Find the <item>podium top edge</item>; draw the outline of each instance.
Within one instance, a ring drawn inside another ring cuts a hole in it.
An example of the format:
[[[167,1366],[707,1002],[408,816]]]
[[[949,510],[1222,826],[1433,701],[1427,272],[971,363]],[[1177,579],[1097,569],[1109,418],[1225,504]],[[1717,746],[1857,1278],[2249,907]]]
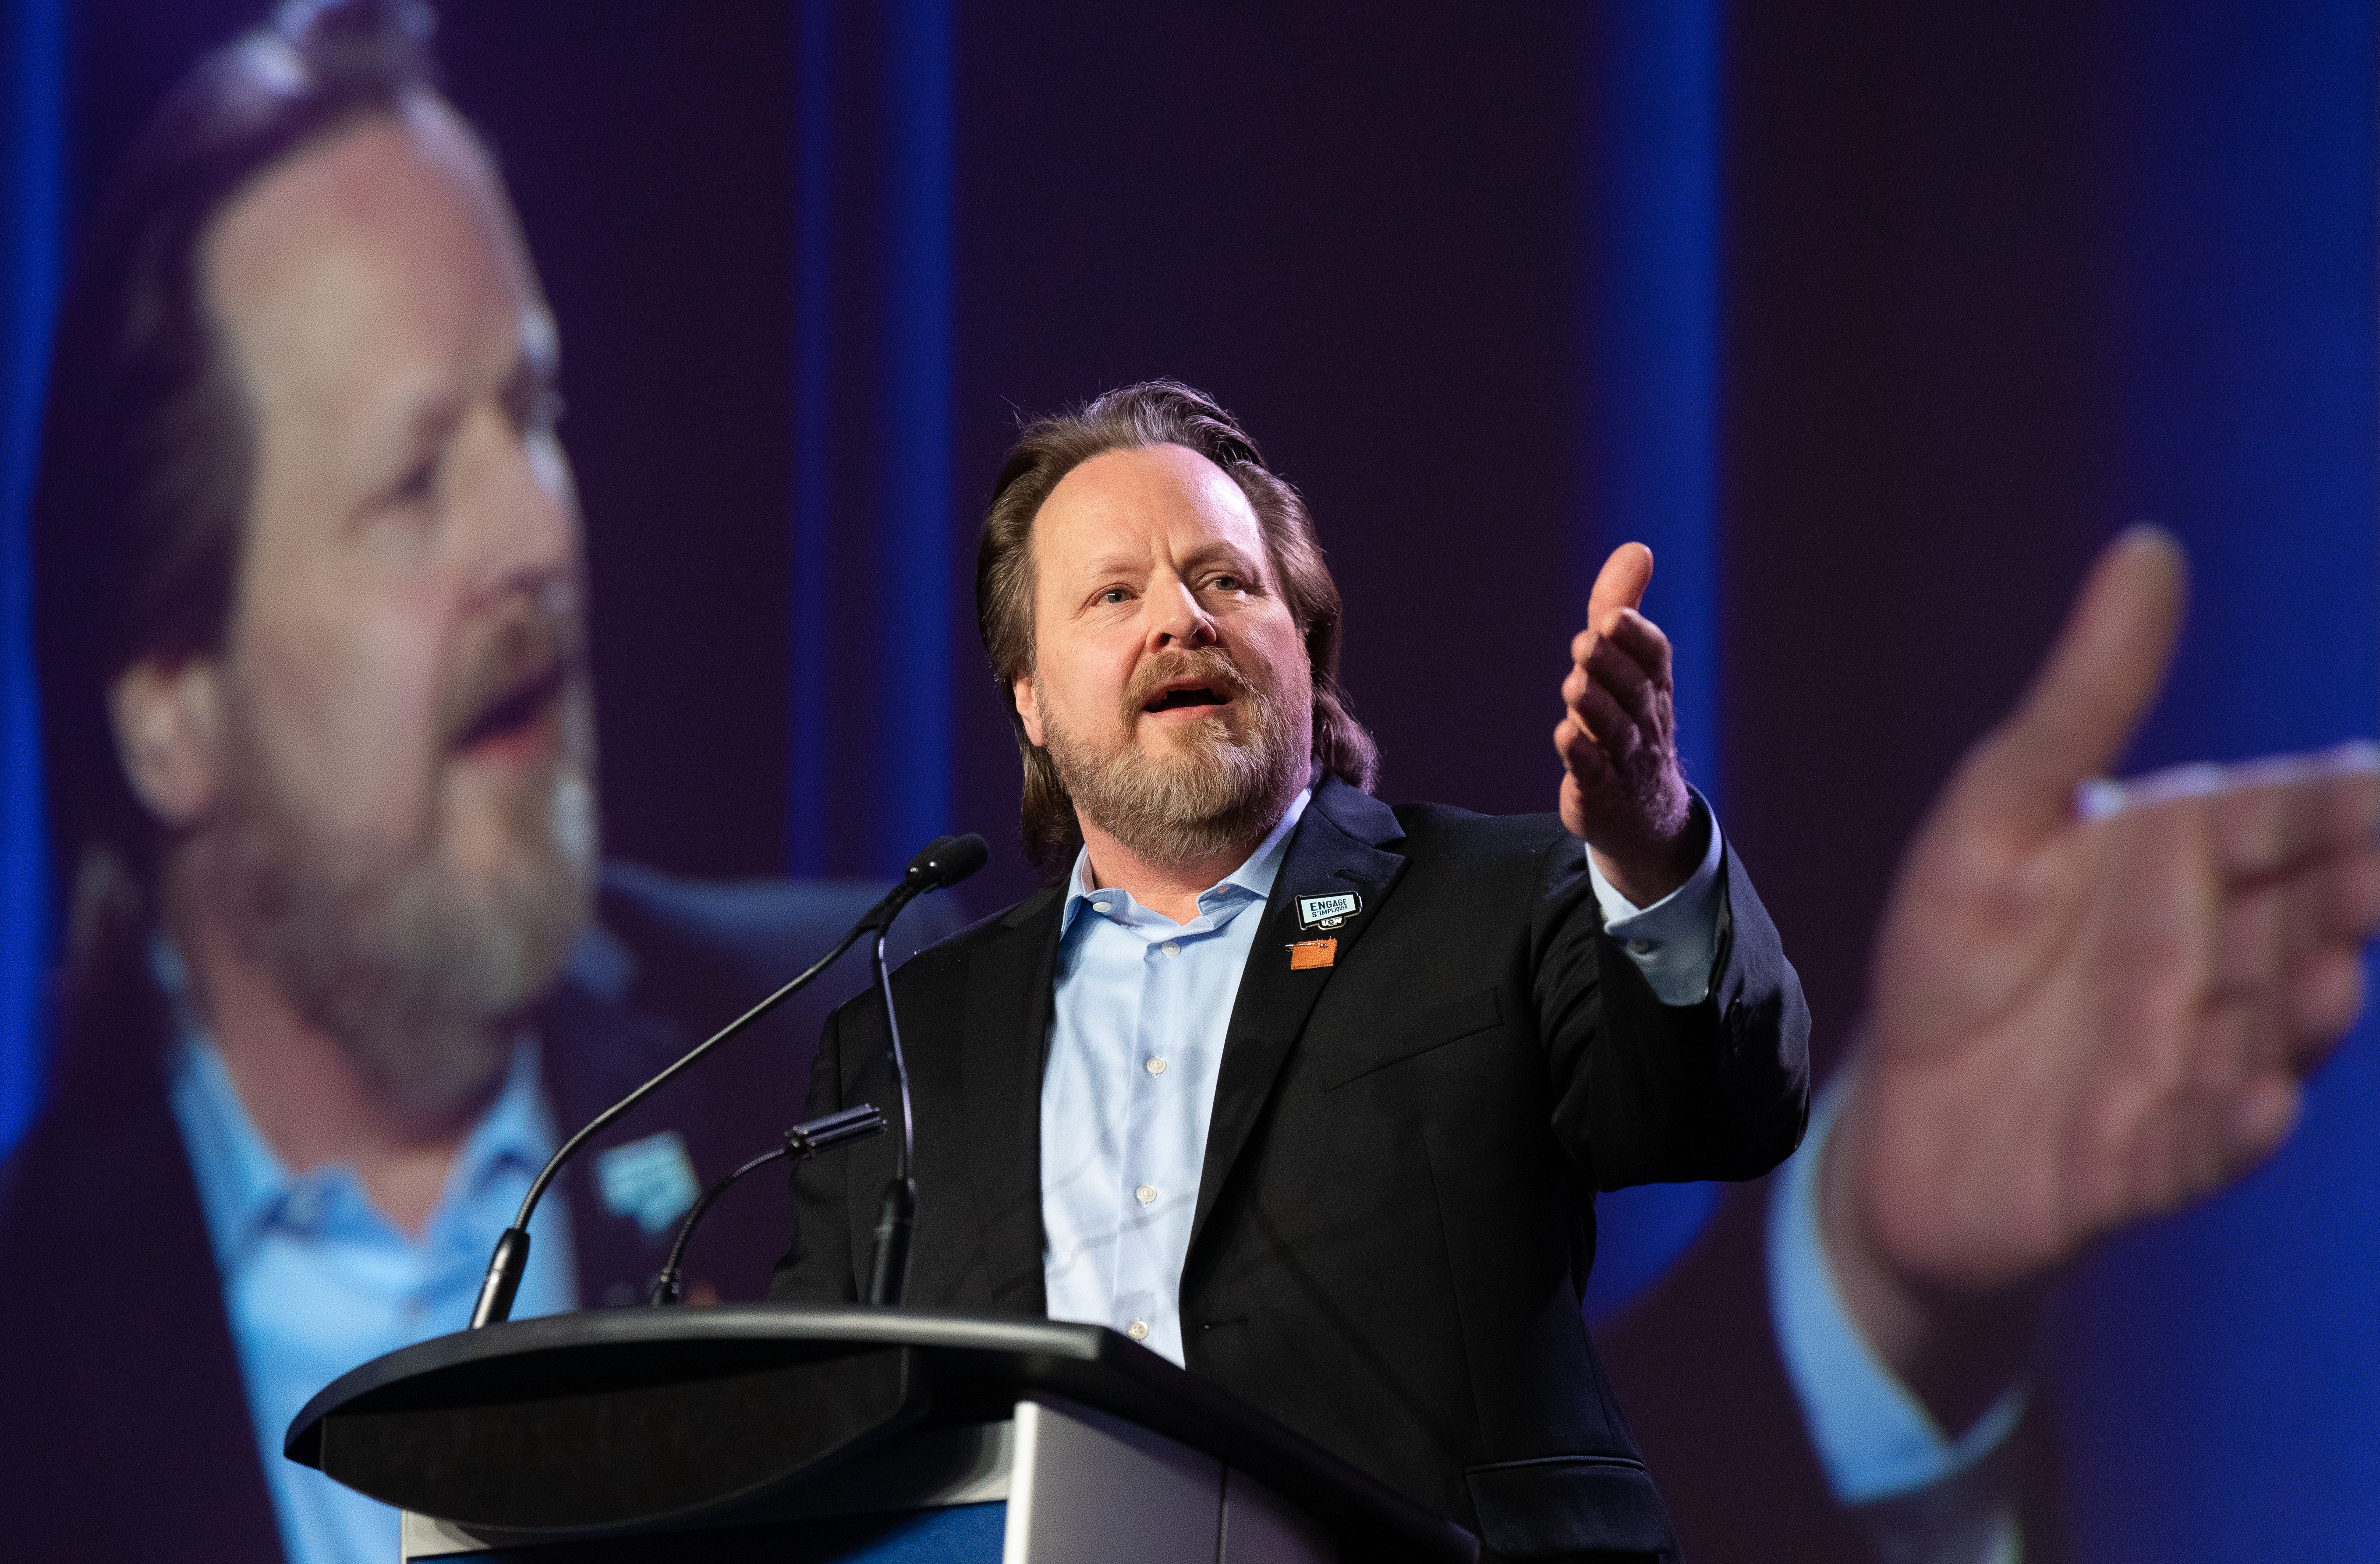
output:
[[[1184,1372],[1101,1326],[1039,1319],[1006,1319],[931,1310],[775,1303],[590,1310],[527,1318],[436,1337],[385,1354],[342,1375],[312,1398],[288,1426],[283,1449],[292,1456],[320,1420],[361,1398],[419,1376],[474,1363],[569,1348],[670,1342],[817,1341],[1026,1354],[1090,1363],[1120,1355],[1147,1354],[1161,1368]]]

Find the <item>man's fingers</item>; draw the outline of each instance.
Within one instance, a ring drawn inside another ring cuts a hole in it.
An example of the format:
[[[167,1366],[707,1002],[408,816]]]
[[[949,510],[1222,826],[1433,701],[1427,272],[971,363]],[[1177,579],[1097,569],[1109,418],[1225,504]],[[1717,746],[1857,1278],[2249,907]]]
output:
[[[1566,708],[1574,708],[1584,694],[1588,681],[1583,663],[1575,663],[1565,677],[1560,687],[1561,699]]]
[[[2259,1162],[2278,1147],[2293,1130],[2301,1110],[2302,1092],[2293,1078],[2263,1075],[2245,1084],[2230,1106],[2229,1136],[2233,1149],[2232,1165],[2205,1187],[2210,1191]]]
[[[2212,934],[2218,991],[2247,989],[2274,982],[2320,948],[2354,952],[2380,927],[2380,855],[2365,854],[2311,866],[2286,877],[2272,877],[2227,891]]]
[[[1605,639],[1597,645],[1586,666],[1589,686],[1606,691],[1628,715],[1631,721],[1648,734],[1657,734],[1662,729],[1658,687],[1643,665],[1614,640]],[[1600,734],[1606,731],[1597,723],[1596,731]]]
[[[1612,758],[1575,716],[1563,718],[1554,732],[1555,746],[1568,774],[1585,793],[1599,792],[1616,783],[1617,774]]]
[[[2362,1008],[2364,978],[2360,952],[2333,946],[2300,964],[2290,976],[2286,991],[2284,1023],[2293,1042],[2287,1063],[2296,1074],[2308,1073],[2350,1028]]]
[[[1620,610],[1616,621],[1601,644],[1613,648],[1641,670],[1645,677],[1660,685],[1670,683],[1672,676],[1672,647],[1664,631],[1634,609]]]
[[[2281,880],[2297,909],[2296,919],[2302,927],[2302,945],[2328,943],[2359,948],[2380,930],[2380,852],[2366,850],[2321,859]]]
[[[2323,757],[2290,758],[2221,770],[2226,790],[2207,802],[2217,863],[2233,877],[2256,877],[2284,870],[2306,859],[2368,852],[2380,843],[2380,770],[2373,770],[2367,746]],[[2273,773],[2287,765],[2299,772],[2290,779],[2257,786],[2258,773]]]
[[[2163,1148],[2163,1187],[2143,1201],[2140,1215],[2162,1215],[2179,1209],[2227,1185],[2265,1160],[2285,1141],[2297,1121],[2302,1103],[2298,1075],[2277,1069],[2251,1073],[2230,1084],[2219,1097],[2202,1097],[2172,1113]]]
[[[2184,600],[2184,560],[2179,545],[2163,530],[2143,527],[2131,529],[2102,552],[2050,653],[2014,714],[1976,754],[1964,782],[1991,810],[2012,821],[2046,830],[2069,817],[2075,786],[2106,769],[2124,746],[2161,685],[2179,633]]]
[[[2224,1185],[2267,1157],[2286,1136],[2297,1118],[2299,1070],[2289,1057],[2283,1027],[2266,995],[2220,1003],[2202,1014],[2193,1031],[2185,1073],[2141,1103],[2131,1146],[2114,1148],[2118,1163],[2130,1166],[2118,1220],[2174,1211]]]
[[[1636,608],[1641,601],[1653,573],[1654,560],[1651,551],[1642,543],[1631,541],[1617,548],[1602,566],[1591,593],[1586,623],[1591,627],[1601,624],[1608,613],[1615,608]]]
[[[1582,740],[1586,746],[1599,749],[1615,765],[1625,760],[1644,741],[1634,718],[1600,682],[1590,682],[1572,709],[1583,721]]]
[[[2216,1088],[2204,1084],[2160,1104],[2141,1122],[2139,1141],[2119,1155],[2128,1172],[2116,1177],[2124,1191],[2113,1210],[2096,1214],[2102,1231],[2141,1218],[2169,1214],[2225,1186],[2264,1160],[2286,1139],[2299,1116],[2301,1093],[2296,1073],[2270,1067],[2237,1074]]]

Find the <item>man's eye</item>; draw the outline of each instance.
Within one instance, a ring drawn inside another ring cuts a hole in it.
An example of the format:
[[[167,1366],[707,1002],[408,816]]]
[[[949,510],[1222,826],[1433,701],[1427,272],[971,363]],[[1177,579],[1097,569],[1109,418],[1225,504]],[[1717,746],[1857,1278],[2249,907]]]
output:
[[[1228,592],[1236,592],[1243,588],[1242,579],[1234,575],[1224,573],[1210,578],[1209,584],[1213,588]]]
[[[1128,600],[1129,593],[1123,588],[1111,588],[1102,591],[1095,600],[1101,605],[1111,605],[1119,604]]]
[[[427,503],[434,493],[437,464],[434,458],[425,458],[407,470],[390,492],[391,503],[401,504],[414,504]]]

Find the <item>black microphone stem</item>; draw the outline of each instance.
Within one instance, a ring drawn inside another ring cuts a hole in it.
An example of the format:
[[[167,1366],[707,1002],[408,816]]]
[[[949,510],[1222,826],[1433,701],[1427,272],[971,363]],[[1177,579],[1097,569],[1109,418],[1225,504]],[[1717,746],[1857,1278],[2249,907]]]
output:
[[[900,1103],[901,1134],[894,1179],[888,1184],[880,1206],[868,1303],[875,1305],[898,1307],[905,1296],[909,1251],[917,1206],[917,1188],[914,1177],[914,1120],[909,1082],[885,957],[887,930],[880,929],[872,952],[873,974],[885,1006],[890,1057]]]
[[[507,1319],[526,1263],[529,1246],[528,1221],[556,1173],[590,1138],[617,1121],[652,1093],[694,1065],[722,1044],[754,1024],[832,965],[870,926],[865,919],[851,930],[820,960],[583,1127],[549,1158],[530,1187],[511,1227],[500,1237],[476,1301],[469,1328],[476,1329]],[[904,886],[886,898],[903,897]]]
[[[684,1258],[692,1237],[714,1204],[744,1177],[782,1158],[796,1161],[883,1132],[885,1121],[872,1104],[862,1102],[850,1109],[801,1123],[785,1132],[779,1146],[754,1158],[713,1183],[684,1217],[662,1269],[655,1278],[650,1301],[656,1307],[678,1303]]]
[[[880,930],[872,952],[872,964],[879,989],[885,1002],[890,1051],[900,1104],[902,1135],[895,1177],[905,1180],[913,1177],[914,1140],[909,1079],[889,981],[886,959],[887,931]]]
[[[716,1201],[743,1178],[777,1160],[787,1158],[793,1150],[790,1145],[783,1145],[756,1157],[712,1183],[695,1204],[682,1222],[662,1271],[658,1274],[650,1291],[650,1303],[657,1306],[676,1303],[680,1298],[680,1279],[685,1252],[695,1231]]]

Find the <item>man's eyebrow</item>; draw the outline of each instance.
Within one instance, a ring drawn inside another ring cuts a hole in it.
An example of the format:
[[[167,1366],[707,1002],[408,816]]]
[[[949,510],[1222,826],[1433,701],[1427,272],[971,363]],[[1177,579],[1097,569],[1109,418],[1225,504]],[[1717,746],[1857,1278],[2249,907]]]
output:
[[[1245,575],[1259,580],[1266,578],[1269,562],[1261,548],[1251,553],[1231,540],[1219,538],[1208,540],[1189,552],[1184,558],[1185,564],[1196,566],[1218,563],[1230,564]]]
[[[1079,564],[1079,574],[1086,577],[1103,577],[1123,574],[1146,573],[1148,566],[1147,559],[1138,553],[1127,552],[1113,552],[1091,556]]]
[[[341,526],[359,527],[368,524],[396,488],[411,483],[423,465],[434,462],[464,418],[464,402],[451,391],[416,389],[372,419],[370,442],[353,471],[358,484],[369,480],[369,491],[357,491],[352,507],[344,513]]]
[[[462,420],[464,408],[461,399],[449,392],[442,392],[425,398],[414,408],[408,420],[408,433],[416,447],[435,446],[443,443]]]

